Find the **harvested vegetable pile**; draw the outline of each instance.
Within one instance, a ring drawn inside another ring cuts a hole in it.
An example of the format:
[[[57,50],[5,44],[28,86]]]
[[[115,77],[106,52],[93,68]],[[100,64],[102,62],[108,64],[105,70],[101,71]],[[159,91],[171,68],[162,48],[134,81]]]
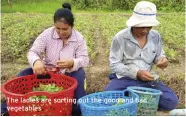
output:
[[[60,91],[64,89],[63,87],[59,87],[54,84],[47,84],[49,85],[40,84],[39,87],[35,88],[34,86],[33,91],[43,91],[52,92],[56,92]]]
[[[35,88],[34,86],[33,91],[43,91],[52,92],[56,92],[64,90],[64,88],[62,87],[57,86],[54,84],[47,84],[47,85],[40,83],[39,87]],[[47,99],[47,97],[45,96],[34,96],[30,97],[30,99],[34,99],[38,100]]]

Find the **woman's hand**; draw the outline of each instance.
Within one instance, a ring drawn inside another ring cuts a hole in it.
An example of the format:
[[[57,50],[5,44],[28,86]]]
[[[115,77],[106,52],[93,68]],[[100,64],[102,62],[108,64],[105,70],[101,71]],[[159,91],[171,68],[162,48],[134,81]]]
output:
[[[46,74],[45,66],[44,65],[42,61],[43,60],[36,60],[33,66],[33,72],[36,74]]]
[[[72,59],[68,59],[66,60],[58,60],[57,63],[57,67],[64,69],[65,68],[69,68],[73,67],[74,63],[74,60]]]

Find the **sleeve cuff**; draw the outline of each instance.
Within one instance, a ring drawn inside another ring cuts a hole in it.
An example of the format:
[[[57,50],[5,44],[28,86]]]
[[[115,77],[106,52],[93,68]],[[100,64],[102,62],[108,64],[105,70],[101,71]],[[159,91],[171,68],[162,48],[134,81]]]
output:
[[[74,60],[74,64],[72,68],[69,68],[65,71],[68,72],[70,72],[68,73],[75,71],[79,70],[78,69],[78,63],[79,63],[78,59],[72,59]]]
[[[41,58],[34,58],[36,59],[32,59],[30,63],[30,65],[33,69],[34,66],[34,63]]]
[[[35,61],[41,59],[38,57],[34,57],[33,55],[32,59],[29,60],[29,63],[32,68],[33,68],[33,66],[35,62]]]
[[[137,73],[139,69],[140,68],[134,68],[136,69],[131,69],[130,73],[131,71],[131,78],[133,79],[137,79]]]
[[[126,76],[130,77],[131,79],[135,79],[136,81],[137,77],[137,73],[139,69],[138,68],[135,68],[131,69],[129,72],[128,70],[128,74],[124,75],[119,75],[121,74],[116,73],[117,78],[119,79]]]

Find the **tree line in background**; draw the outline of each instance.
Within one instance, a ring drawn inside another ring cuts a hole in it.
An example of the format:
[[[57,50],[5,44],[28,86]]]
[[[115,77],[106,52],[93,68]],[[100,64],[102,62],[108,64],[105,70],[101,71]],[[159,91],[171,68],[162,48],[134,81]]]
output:
[[[140,0],[70,0],[78,9],[82,9],[85,10],[90,8],[91,9],[95,9],[112,10],[118,9],[125,10],[132,10],[135,6],[137,2],[142,1]],[[185,0],[146,0],[155,3],[157,5],[157,9],[161,11],[169,11],[184,12],[185,10]]]
[[[2,5],[6,5],[8,2],[8,4],[11,8],[14,3],[25,2],[29,3],[36,2],[56,2],[61,3],[65,1],[70,2],[76,9],[85,10],[92,10],[90,9],[99,10],[132,10],[135,6],[137,2],[141,1],[143,0],[2,0]],[[167,11],[180,12],[184,12],[185,10],[185,0],[145,0],[148,1],[155,3],[157,6],[158,11],[162,11],[167,12]]]

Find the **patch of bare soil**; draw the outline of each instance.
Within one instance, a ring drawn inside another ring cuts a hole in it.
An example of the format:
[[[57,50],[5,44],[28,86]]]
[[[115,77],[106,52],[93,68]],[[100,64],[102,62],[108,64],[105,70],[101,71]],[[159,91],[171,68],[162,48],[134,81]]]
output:
[[[97,15],[93,15],[93,19],[95,22],[97,26],[97,27],[94,33],[94,39],[96,44],[95,50],[97,54],[96,53],[96,57],[92,63],[89,67],[85,69],[86,73],[87,87],[87,94],[92,93],[105,90],[104,89],[104,88],[109,81],[108,76],[110,72],[109,69],[108,54],[106,53],[108,49],[109,49],[108,44],[102,34],[102,30],[100,28],[99,23],[97,17]]]
[[[169,112],[171,111],[158,111],[156,115],[159,116],[169,116]]]
[[[161,79],[164,83],[165,84],[174,91],[175,91],[175,92],[179,99],[179,103],[178,108],[183,108],[185,105],[185,58],[180,58],[178,63],[169,63],[168,67],[167,68],[163,70],[159,69],[157,69],[157,73],[160,74],[161,78]]]
[[[24,69],[29,67],[29,65],[27,64],[11,63],[2,63],[1,66],[1,84],[3,84],[8,80],[14,78],[12,77],[16,77],[17,74]]]

